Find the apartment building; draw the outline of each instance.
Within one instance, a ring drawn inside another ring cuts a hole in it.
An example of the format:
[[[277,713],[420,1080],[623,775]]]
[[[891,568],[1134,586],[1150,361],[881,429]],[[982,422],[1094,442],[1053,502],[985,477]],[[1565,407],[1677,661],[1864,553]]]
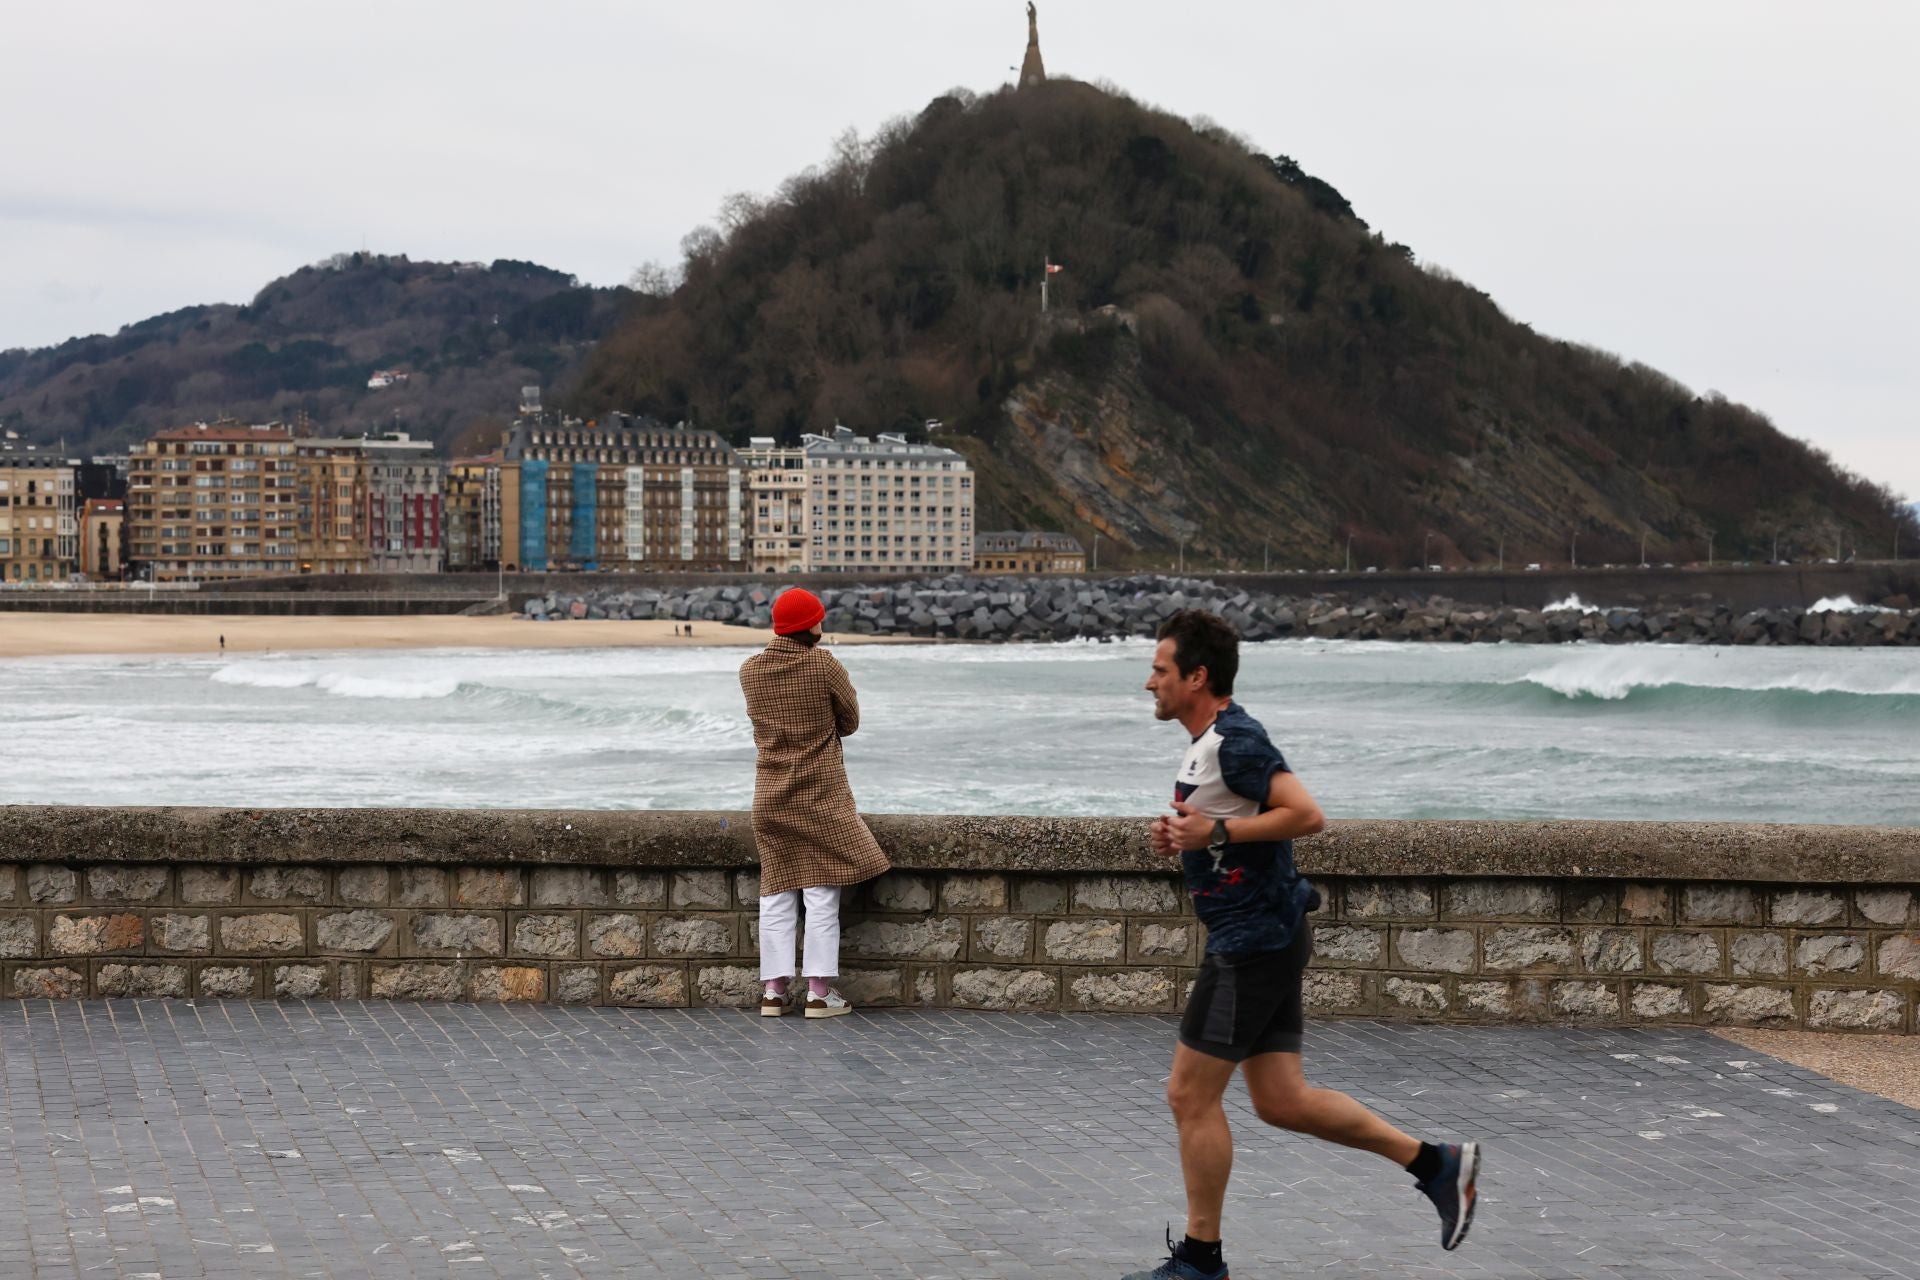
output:
[[[368,466],[359,440],[342,437],[306,437],[296,440],[299,573],[308,574],[359,574],[369,571],[371,549],[368,516]]]
[[[78,522],[78,571],[90,581],[120,581],[126,576],[129,560],[125,523],[125,501],[120,499],[87,498],[82,501]]]
[[[75,505],[75,471],[79,460],[62,458],[57,452],[43,452],[35,446],[21,442],[16,433],[8,430],[0,440],[0,579],[8,583],[36,583],[64,581],[75,571],[78,548],[78,529]]]
[[[749,526],[748,568],[755,574],[777,575],[807,572],[810,566],[807,517],[808,489],[805,449],[778,446],[772,437],[754,437],[739,457],[747,474]]]
[[[809,568],[813,572],[876,572],[967,571],[973,566],[973,476],[963,454],[938,446],[910,443],[901,435],[882,433],[871,440],[837,424],[832,434],[802,437],[808,486]]]
[[[132,559],[150,568],[155,581],[213,579],[294,572],[299,554],[298,460],[291,431],[277,423],[251,426],[225,422],[162,430],[130,454],[126,517]]]
[[[414,441],[404,432],[362,438],[361,444],[367,464],[368,526],[372,571],[386,573],[437,573],[444,567],[444,491],[446,475],[445,461],[436,457],[430,442]]]
[[[1077,539],[1067,534],[1043,531],[996,531],[976,533],[974,551],[974,571],[985,574],[1022,574],[1083,573],[1086,568],[1086,552]]]
[[[714,432],[625,414],[612,414],[603,422],[542,415],[517,420],[507,437],[500,466],[501,556],[508,569],[601,569],[620,572],[647,569],[725,570],[745,567],[744,475],[738,454]]]
[[[502,470],[498,455],[458,459],[448,465],[445,500],[445,568],[451,572],[493,571],[501,566],[501,504]]]

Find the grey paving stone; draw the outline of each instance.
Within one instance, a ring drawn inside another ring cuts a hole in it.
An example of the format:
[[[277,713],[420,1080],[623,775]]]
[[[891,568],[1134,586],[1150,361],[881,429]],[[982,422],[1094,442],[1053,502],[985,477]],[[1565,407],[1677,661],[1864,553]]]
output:
[[[414,1276],[1111,1277],[1158,1260],[1160,1223],[1181,1217],[1178,1161],[1162,1095],[1174,1024],[1165,1017],[889,1011],[818,1023],[733,1010],[447,1004],[119,1000],[0,1002],[0,1168],[0,1275],[322,1276],[342,1280]],[[1262,1128],[1236,1085],[1229,1102],[1238,1145],[1225,1236],[1236,1275],[1483,1277],[1914,1277],[1920,1264],[1920,1126],[1915,1113],[1692,1030],[1417,1026],[1348,1021],[1313,1025],[1306,1060],[1314,1082],[1351,1092],[1412,1133],[1487,1143],[1482,1208],[1466,1247],[1443,1254],[1431,1214],[1401,1173],[1376,1158]]]

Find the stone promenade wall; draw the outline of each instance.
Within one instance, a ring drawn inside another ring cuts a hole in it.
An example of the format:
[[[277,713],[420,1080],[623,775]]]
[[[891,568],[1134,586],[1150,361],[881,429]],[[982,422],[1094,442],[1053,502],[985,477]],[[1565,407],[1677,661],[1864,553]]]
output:
[[[757,877],[745,815],[520,811],[113,809],[0,807],[0,995],[23,998],[106,996],[528,1000],[640,1006],[739,1005],[756,999]],[[1341,822],[1299,851],[1323,893],[1307,995],[1316,1014],[1469,1021],[1728,1024],[1915,1033],[1920,980],[1920,830],[1637,823]],[[989,1009],[1176,1012],[1205,942],[1176,879],[1144,845],[1140,820],[871,817],[897,869],[848,896],[841,985],[857,1003]]]

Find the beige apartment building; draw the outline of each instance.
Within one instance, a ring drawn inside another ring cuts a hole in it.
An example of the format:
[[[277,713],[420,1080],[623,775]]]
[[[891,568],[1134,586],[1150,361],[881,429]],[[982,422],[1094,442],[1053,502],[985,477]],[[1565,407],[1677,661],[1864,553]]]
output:
[[[968,571],[973,566],[974,479],[963,454],[937,446],[909,443],[903,436],[883,433],[870,440],[836,424],[832,435],[803,436],[808,492],[808,570],[815,572],[872,572],[895,573]]]
[[[309,437],[296,440],[299,572],[310,574],[360,574],[368,571],[370,558],[367,506],[369,467],[357,440],[329,437]]]
[[[501,565],[502,471],[497,454],[481,457],[456,459],[448,466],[445,499],[445,565],[449,572],[495,571]]]
[[[291,431],[278,424],[250,426],[229,422],[185,427],[160,432],[130,453],[127,516],[131,554],[159,581],[215,579],[294,572],[299,556],[298,460]]]
[[[1066,534],[1046,531],[996,531],[976,533],[973,570],[983,574],[1061,574],[1086,572],[1086,554],[1078,539]]]
[[[83,501],[79,518],[78,549],[78,571],[90,581],[120,581],[128,566],[129,558],[125,524],[125,501],[117,499],[91,498]]]
[[[749,545],[748,566],[754,574],[777,575],[807,572],[809,568],[807,510],[809,488],[804,448],[778,446],[771,437],[754,437],[740,455],[748,482]]]
[[[75,459],[65,459],[20,442],[16,434],[9,430],[0,441],[0,579],[12,584],[66,581],[76,570],[78,532],[75,505]]]

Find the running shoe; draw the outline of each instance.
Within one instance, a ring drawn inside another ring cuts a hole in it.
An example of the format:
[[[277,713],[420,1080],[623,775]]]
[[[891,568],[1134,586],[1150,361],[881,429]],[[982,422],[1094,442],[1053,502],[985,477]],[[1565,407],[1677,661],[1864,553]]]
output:
[[[1418,1188],[1437,1208],[1442,1224],[1441,1244],[1444,1250],[1454,1250],[1465,1239],[1472,1221],[1477,1201],[1476,1181],[1480,1166],[1478,1143],[1440,1145],[1441,1163],[1439,1171],[1429,1180],[1417,1184]]]
[[[1229,1272],[1224,1260],[1217,1271],[1204,1271],[1184,1258],[1184,1240],[1177,1243],[1173,1240],[1169,1226],[1165,1240],[1169,1250],[1169,1258],[1153,1270],[1129,1273],[1121,1280],[1229,1280]]]

